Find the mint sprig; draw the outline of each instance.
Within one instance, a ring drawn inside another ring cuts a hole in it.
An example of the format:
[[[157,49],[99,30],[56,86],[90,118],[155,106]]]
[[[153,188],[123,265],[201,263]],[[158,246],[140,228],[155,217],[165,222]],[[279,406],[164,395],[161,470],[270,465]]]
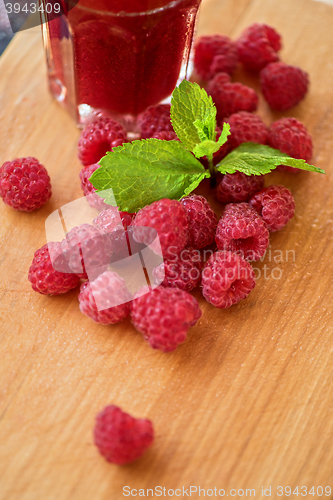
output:
[[[185,80],[173,91],[171,102],[171,121],[175,132],[180,140],[189,151],[194,152],[197,145],[205,141],[216,141],[216,108],[211,97],[198,84],[189,82]]]
[[[122,211],[134,212],[156,200],[167,197],[173,199],[178,199],[192,192],[209,173],[202,165],[185,147],[180,141],[169,141],[154,139],[133,141],[114,148],[113,152],[109,152],[99,163],[101,167],[94,172],[89,181],[99,190],[103,189],[103,199],[106,195],[105,202],[114,205],[114,199]]]
[[[278,150],[271,147],[250,142],[246,143],[243,143],[226,156],[216,167],[218,171],[224,174],[229,173],[234,173],[237,171],[243,172],[247,175],[261,175],[269,173],[279,165],[285,165],[296,168],[325,174],[325,171],[312,165],[307,164],[305,160],[293,158]]]
[[[326,173],[321,169],[308,164],[303,160],[295,159],[273,148],[253,143],[244,143],[230,153],[214,168],[213,155],[227,140],[231,127],[225,123],[221,135],[216,142],[216,109],[211,98],[199,85],[184,80],[174,91],[172,96],[171,117],[173,127],[180,141],[168,141],[155,139],[137,140],[115,148],[99,161],[100,166],[89,179],[100,195],[110,205],[117,205],[121,211],[135,212],[154,201],[164,198],[180,199],[194,190],[205,177],[214,179],[216,172],[227,173],[242,172],[248,175],[262,175],[270,172],[280,164],[320,173]],[[197,158],[207,157],[209,170],[205,169]]]

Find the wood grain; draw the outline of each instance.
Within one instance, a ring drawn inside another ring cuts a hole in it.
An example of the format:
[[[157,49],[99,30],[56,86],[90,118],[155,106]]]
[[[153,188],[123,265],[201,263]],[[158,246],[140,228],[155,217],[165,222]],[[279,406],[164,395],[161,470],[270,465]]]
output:
[[[98,326],[82,315],[78,309],[77,290],[63,297],[43,297],[33,292],[27,280],[27,273],[34,251],[45,243],[44,219],[57,208],[81,196],[78,175],[81,166],[76,158],[76,144],[79,133],[64,111],[50,97],[47,90],[41,38],[36,32],[18,34],[0,59],[0,163],[12,157],[35,156],[47,167],[52,178],[53,196],[48,204],[33,214],[18,213],[0,204],[0,352],[0,499],[11,500],[110,500],[123,498],[123,487],[152,488],[159,485],[175,489],[184,487],[256,489],[256,497],[261,498],[261,487],[272,487],[272,497],[277,499],[276,486],[333,486],[333,397],[332,236],[333,190],[332,186],[333,112],[333,7],[317,1],[301,0],[204,0],[197,32],[204,33],[220,32],[235,37],[249,24],[256,21],[271,23],[283,34],[282,58],[307,70],[311,77],[311,92],[300,105],[288,113],[302,120],[313,136],[315,147],[314,164],[326,170],[327,176],[303,173],[294,176],[281,173],[270,174],[266,183],[283,183],[292,190],[296,200],[296,216],[282,232],[271,235],[271,252],[257,267],[262,274],[248,299],[226,311],[219,311],[203,301],[200,291],[196,292],[203,310],[202,320],[189,334],[188,341],[168,356],[150,349],[127,320],[114,327]],[[158,436],[153,446],[141,460],[124,467],[111,466],[99,456],[92,442],[92,430],[95,414],[108,403],[116,403],[134,415],[152,418]],[[268,124],[281,115],[271,112],[261,98],[259,112]],[[237,78],[257,88],[256,78],[238,71]],[[222,210],[211,195],[216,211]]]

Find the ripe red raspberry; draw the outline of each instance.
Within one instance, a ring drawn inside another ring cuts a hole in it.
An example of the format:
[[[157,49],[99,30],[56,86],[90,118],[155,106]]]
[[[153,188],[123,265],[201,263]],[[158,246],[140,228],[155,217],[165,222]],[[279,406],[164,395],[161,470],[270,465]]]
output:
[[[181,252],[187,243],[188,235],[188,227],[186,210],[178,200],[162,199],[145,207],[138,212],[132,224],[134,229],[133,232],[134,239],[138,242],[148,245],[159,254],[157,242],[153,243],[156,238],[156,231],[158,236],[164,258],[167,259]],[[152,228],[151,232],[146,228]]]
[[[138,119],[138,123],[140,127],[141,137],[142,139],[151,138],[160,132],[174,132],[171,122],[170,113],[171,106],[168,104],[160,104],[160,105],[148,107],[145,112],[140,115]]]
[[[262,189],[264,184],[264,177],[259,175],[260,176],[251,175],[249,176],[241,172],[236,172],[232,174],[225,174],[217,188],[217,192],[216,193],[217,199],[223,203],[240,202],[248,201],[254,194]]]
[[[182,197],[181,202],[186,210],[189,230],[188,245],[198,249],[203,248],[213,242],[217,225],[217,217],[207,200],[203,196],[192,194],[193,195]]]
[[[259,116],[246,111],[242,111],[233,114],[223,121],[230,124],[230,130],[231,134],[228,138],[227,143],[229,147],[229,151],[237,147],[244,142],[252,142],[260,144],[267,144],[268,136],[268,129]]]
[[[37,159],[32,157],[28,157],[13,160],[5,163],[0,167],[0,196],[6,204],[17,210],[29,212],[39,208],[47,202],[51,196],[51,188],[50,179],[45,167],[41,165]]]
[[[229,116],[240,111],[246,111],[251,112],[256,110],[258,105],[258,97],[255,91],[251,88],[241,84],[242,83],[231,83],[221,84],[213,79],[208,84],[206,89],[208,94],[211,95],[217,109],[217,120],[220,121]]]
[[[308,78],[308,74],[299,68],[280,62],[275,62],[267,65],[260,73],[260,83],[263,94],[268,103],[272,109],[280,111],[286,111],[298,104],[304,97],[307,92],[309,80]]]
[[[255,286],[255,279],[254,272],[250,264],[237,254],[225,251],[220,251],[213,254],[208,260],[202,273],[202,292],[205,299],[216,307],[221,308],[227,308],[237,303],[241,300],[246,298],[250,292]]]
[[[137,419],[124,412],[118,407],[111,405],[104,408],[102,412],[97,415],[94,431],[94,441],[102,456],[109,462],[121,465],[131,462],[142,456],[143,454],[152,443],[154,439],[154,432],[152,424],[148,419]]]
[[[88,165],[83,167],[79,174],[80,179],[81,183],[81,188],[84,194],[87,198],[89,205],[98,210],[102,210],[110,206],[104,202],[103,198],[102,198],[96,194],[96,188],[90,183],[89,179],[92,175],[101,165],[97,164]]]
[[[119,322],[130,314],[130,303],[132,296],[128,290],[125,281],[117,273],[110,271],[106,271],[101,274],[92,282],[86,282],[81,285],[79,297],[80,307],[81,312],[95,321],[104,325],[114,324]]]
[[[132,238],[129,238],[128,229],[131,225],[136,214],[132,214],[127,212],[118,211],[117,207],[113,207],[109,206],[109,208],[101,212],[93,221],[93,225],[102,232],[108,234],[112,241],[113,252],[111,261],[114,262],[126,258],[134,253],[136,249]]]
[[[192,295],[185,291],[175,288],[167,288],[160,286],[150,291],[148,287],[143,287],[135,296],[131,308],[131,315],[132,321],[136,329],[141,332],[152,348],[167,352],[175,350],[177,346],[185,341],[187,332],[190,327],[195,325],[201,316],[201,311],[198,302]]]
[[[279,185],[272,185],[262,190],[254,195],[249,202],[249,203],[262,217],[267,224],[268,228],[271,232],[281,230],[293,216],[295,211],[295,202],[292,194],[285,186]]]
[[[191,248],[185,248],[182,252],[173,259],[168,260],[164,260],[164,262],[154,269],[152,273],[156,283],[168,287],[178,288],[185,291],[190,292],[199,285],[201,278],[201,272],[203,265],[201,256],[198,250]]]
[[[207,36],[203,36],[198,39],[195,45],[194,64],[195,69],[199,76],[206,80],[213,78],[218,72],[224,72],[232,74],[236,68],[238,63],[238,54],[236,44],[226,36],[221,35],[217,35]]]
[[[264,24],[254,23],[245,30],[237,41],[238,52],[240,61],[247,69],[259,71],[269,63],[278,61],[280,56],[276,53],[281,49],[281,38],[274,28]]]
[[[44,295],[58,295],[69,291],[77,286],[79,282],[79,277],[75,274],[70,273],[70,270],[61,253],[61,244],[59,243],[50,242],[35,252],[33,260],[29,270],[28,278],[34,290]],[[60,272],[55,270],[52,264],[55,260],[65,272]]]
[[[179,139],[174,131],[160,131],[162,132],[158,132],[152,137],[161,140],[178,140],[179,142]]]
[[[113,249],[112,242],[108,235],[103,233],[93,226],[88,224],[84,224],[73,228],[67,233],[66,237],[61,243],[62,253],[72,272],[78,274],[81,278],[88,279],[88,273],[90,279],[96,277],[106,269],[110,261]],[[57,265],[57,270],[60,270]]]
[[[223,250],[236,252],[242,256],[245,260],[259,260],[264,254],[269,245],[269,232],[266,224],[256,211],[247,203],[229,203],[225,208],[217,227],[216,235],[215,239],[219,250]]]
[[[78,143],[78,157],[83,165],[91,165],[97,163],[108,151],[112,151],[113,148],[127,142],[127,134],[123,126],[114,120],[108,117],[102,117],[88,124],[81,134]]]
[[[113,207],[109,205],[107,209],[102,211],[93,221],[93,225],[102,232],[107,233],[112,233],[120,224],[125,229],[132,224],[134,218],[136,214],[127,212],[119,211],[117,207]]]
[[[305,126],[295,118],[289,117],[285,117],[274,122],[270,127],[268,131],[268,141],[270,146],[279,150],[288,155],[298,159],[303,159],[309,163],[312,157],[313,148],[312,139]],[[286,170],[297,174],[300,170],[295,168],[283,165],[276,167],[280,170]]]

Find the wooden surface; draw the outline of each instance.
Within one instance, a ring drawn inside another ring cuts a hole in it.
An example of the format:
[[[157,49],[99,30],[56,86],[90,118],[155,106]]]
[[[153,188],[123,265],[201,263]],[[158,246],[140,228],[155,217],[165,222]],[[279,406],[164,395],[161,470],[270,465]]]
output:
[[[200,298],[203,315],[197,326],[191,330],[187,342],[170,355],[152,351],[127,320],[114,327],[98,326],[79,312],[76,290],[62,297],[45,297],[33,292],[26,277],[34,251],[45,243],[45,218],[57,208],[81,196],[78,174],[81,166],[76,158],[76,144],[79,133],[64,111],[51,99],[47,91],[41,39],[39,32],[18,34],[0,60],[0,162],[16,157],[35,155],[47,168],[52,178],[53,196],[46,206],[32,214],[18,213],[0,203],[0,331],[0,500],[110,500],[123,498],[123,487],[152,488],[158,485],[173,489],[192,486],[225,489],[227,495],[231,489],[256,489],[256,497],[261,499],[261,487],[272,487],[272,498],[278,498],[277,486],[333,486],[333,372],[332,253],[333,189],[332,185],[333,113],[333,7],[316,0],[204,0],[198,29],[201,34],[219,32],[234,36],[253,21],[272,23],[282,34],[284,43],[282,57],[286,62],[298,65],[311,74],[311,88],[306,100],[287,114],[302,119],[313,136],[315,147],[313,164],[326,170],[328,175],[273,173],[267,179],[267,183],[281,182],[291,189],[296,199],[296,216],[285,229],[271,236],[271,254],[257,266],[263,274],[248,299],[226,311],[217,310]],[[99,456],[92,442],[92,430],[96,413],[110,402],[119,405],[134,415],[151,418],[155,426],[156,440],[152,448],[137,462],[124,467],[111,466]],[[261,99],[259,112],[268,124],[280,115],[271,113]],[[239,73],[240,80],[256,85],[256,78]]]

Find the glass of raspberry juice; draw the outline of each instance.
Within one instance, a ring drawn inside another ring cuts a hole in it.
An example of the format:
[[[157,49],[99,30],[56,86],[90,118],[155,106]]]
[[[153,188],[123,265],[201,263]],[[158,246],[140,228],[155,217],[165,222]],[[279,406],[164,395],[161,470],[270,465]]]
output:
[[[136,117],[150,105],[155,105],[167,99],[181,78],[186,77],[189,56],[197,11],[201,0],[80,0],[75,6],[59,17],[47,13],[47,21],[42,27],[48,70],[49,85],[52,94],[70,113],[79,125],[84,125],[90,118],[92,114],[105,113],[119,120],[130,130],[135,130]]]

